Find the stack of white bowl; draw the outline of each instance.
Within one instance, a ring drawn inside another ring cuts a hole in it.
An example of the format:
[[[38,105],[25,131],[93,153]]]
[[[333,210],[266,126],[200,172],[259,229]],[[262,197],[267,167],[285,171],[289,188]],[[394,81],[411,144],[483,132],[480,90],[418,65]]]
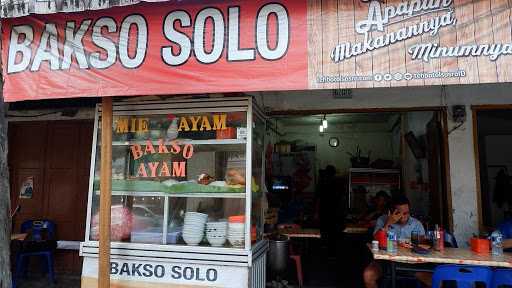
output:
[[[195,212],[186,212],[185,215],[182,237],[186,244],[195,246],[199,244],[203,240],[204,236],[205,225],[207,221],[208,215],[206,214]]]
[[[245,233],[245,224],[243,223],[235,223],[229,222],[228,225],[228,237],[227,237],[229,241],[232,246],[238,248],[242,248],[244,247]]]
[[[206,225],[206,237],[211,246],[218,247],[219,247],[223,246],[226,241],[227,232],[228,226],[228,222],[226,221],[217,221],[215,222],[207,222]]]

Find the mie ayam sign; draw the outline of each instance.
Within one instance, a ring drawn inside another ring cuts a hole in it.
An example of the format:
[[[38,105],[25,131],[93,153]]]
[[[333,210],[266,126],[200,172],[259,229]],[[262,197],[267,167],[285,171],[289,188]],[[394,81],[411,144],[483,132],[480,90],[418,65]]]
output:
[[[155,142],[151,139],[144,140],[144,144],[134,143],[130,144],[130,150],[133,160],[143,160],[144,156],[158,154],[164,156],[178,155],[181,160],[177,161],[162,160],[158,161],[140,161],[137,168],[137,172],[131,177],[132,179],[143,178],[175,178],[186,177],[186,161],[194,156],[194,148],[192,144],[188,143],[182,143],[178,140],[160,138]],[[227,114],[209,114],[207,115],[201,115],[183,116],[179,117],[179,124],[177,128],[177,132],[201,132],[223,130],[227,130]],[[132,133],[146,133],[150,131],[150,122],[148,117],[118,117],[115,122],[115,133],[119,134]],[[170,157],[164,157],[169,159]]]

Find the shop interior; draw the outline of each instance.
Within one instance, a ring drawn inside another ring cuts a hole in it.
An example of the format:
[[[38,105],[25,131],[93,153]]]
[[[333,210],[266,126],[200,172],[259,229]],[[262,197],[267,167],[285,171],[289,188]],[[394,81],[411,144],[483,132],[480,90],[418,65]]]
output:
[[[294,227],[320,229],[322,239],[291,237],[290,244],[296,255],[302,253],[303,276],[305,285],[314,287],[355,285],[367,260],[363,255],[377,217],[387,211],[375,206],[378,197],[384,195],[386,200],[402,192],[410,199],[412,215],[428,226],[434,223],[449,226],[446,203],[445,178],[442,165],[445,154],[439,147],[443,147],[442,111],[412,111],[386,112],[366,111],[358,113],[340,113],[301,115],[271,115],[267,126],[266,177],[269,207],[266,217],[266,232],[271,233],[278,227]],[[289,261],[287,278],[294,283],[299,277],[296,263]],[[365,227],[367,232],[349,232],[345,227]],[[354,261],[349,264],[346,260],[351,254]]]
[[[290,238],[291,256],[299,256],[302,273],[298,273],[297,257],[288,259],[286,271],[277,273],[267,268],[269,282],[276,279],[297,285],[301,277],[306,286],[323,287],[353,287],[358,282],[366,260],[362,257],[350,257],[365,252],[375,217],[367,217],[374,206],[375,195],[384,193],[389,197],[402,192],[410,199],[412,215],[428,225],[434,223],[450,227],[446,178],[446,134],[443,110],[390,110],[370,110],[329,112],[318,111],[301,114],[268,112],[265,126],[265,142],[261,143],[263,154],[266,201],[256,204],[264,209],[267,205],[265,216],[265,235],[272,238],[282,225],[320,231],[319,238]],[[56,239],[77,242],[86,238],[86,209],[93,130],[94,100],[71,108],[54,109],[55,101],[50,101],[38,109],[53,109],[57,115],[74,111],[74,115],[65,121],[60,117],[45,116],[41,121],[29,117],[22,121],[9,122],[11,188],[11,207],[22,207],[14,216],[14,230],[18,231],[22,222],[28,219],[45,218],[54,220],[58,224]],[[129,203],[134,215],[134,229],[139,225],[145,227],[159,224],[165,211],[162,199],[157,195],[146,197],[121,197],[115,194],[112,199],[114,215],[123,213],[123,209],[115,209]],[[243,200],[221,201],[176,198],[169,206],[182,208],[176,210],[170,209],[168,213],[177,213],[181,210],[201,210],[217,208],[220,218],[243,213]],[[209,159],[211,153],[196,151],[195,160],[186,164],[191,175],[208,174],[221,179],[214,167],[219,160],[234,167],[238,164],[236,157],[221,159]],[[56,270],[67,273],[81,274],[81,262],[76,247],[56,250]],[[124,234],[128,233],[132,242],[145,243],[154,239],[142,238],[130,231],[119,230],[118,241],[125,241]],[[13,115],[36,115],[33,107],[17,107]],[[361,226],[370,232],[360,233],[345,233],[345,227]],[[96,238],[93,217],[90,235],[91,240]],[[204,171],[204,163],[211,163],[211,171]],[[25,135],[34,135],[33,141],[26,141]],[[27,183],[31,184],[32,192],[24,188]],[[114,156],[114,180],[117,173]],[[355,259],[351,264],[342,259]]]
[[[512,199],[509,192],[511,187],[512,159],[512,152],[510,148],[512,144],[512,110],[508,109],[496,109],[486,110],[474,110],[476,118],[476,134],[478,146],[478,151],[480,179],[480,204],[482,231],[487,227],[496,227],[500,224],[512,218]]]

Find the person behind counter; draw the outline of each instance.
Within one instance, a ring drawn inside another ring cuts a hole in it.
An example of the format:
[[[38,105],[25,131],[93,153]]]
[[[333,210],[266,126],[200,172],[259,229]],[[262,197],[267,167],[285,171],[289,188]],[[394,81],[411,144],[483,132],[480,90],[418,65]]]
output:
[[[410,203],[406,196],[401,195],[394,198],[391,201],[391,206],[392,210],[386,215],[379,217],[374,230],[374,235],[377,231],[382,230],[387,233],[388,229],[393,229],[397,234],[399,242],[410,238],[410,236],[413,231],[417,231],[420,236],[425,237],[425,231],[423,226],[420,221],[410,216]],[[382,269],[381,264],[376,261],[372,261],[365,269],[363,273],[363,277],[366,288],[378,288],[377,281],[382,275]]]
[[[343,218],[344,220],[344,207],[340,204],[341,202],[339,198],[341,193],[338,192],[340,188],[337,184],[336,179],[336,168],[331,165],[327,165],[325,169],[319,171],[319,181],[317,189],[317,193],[318,197],[317,201],[316,214],[315,218],[319,218],[320,222],[320,228],[322,240],[323,240],[329,251],[334,251],[336,243],[336,236],[338,231],[344,227]]]
[[[372,198],[372,204],[369,208],[365,213],[360,216],[360,221],[364,222],[368,222],[375,226],[376,222],[381,216],[386,214],[389,209],[390,196],[386,192],[381,190]]]

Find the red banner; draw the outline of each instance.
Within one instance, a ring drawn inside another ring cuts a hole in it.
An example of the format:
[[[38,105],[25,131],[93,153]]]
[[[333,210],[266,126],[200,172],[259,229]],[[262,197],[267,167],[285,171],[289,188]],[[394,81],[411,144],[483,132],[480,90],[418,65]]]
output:
[[[179,5],[174,3],[149,3],[100,11],[75,14],[38,15],[2,21],[4,93],[5,100],[9,102],[25,100],[80,97],[202,93],[306,89],[308,85],[307,30],[307,0],[256,1],[214,1],[204,4]]]

